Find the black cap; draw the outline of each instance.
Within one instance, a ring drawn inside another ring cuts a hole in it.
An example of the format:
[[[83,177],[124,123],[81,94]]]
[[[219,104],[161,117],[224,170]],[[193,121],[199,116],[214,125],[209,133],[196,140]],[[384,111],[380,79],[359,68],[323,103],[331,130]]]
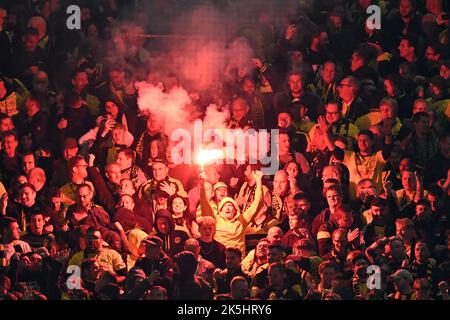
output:
[[[158,246],[162,246],[163,242],[164,241],[160,238],[156,236],[148,236],[141,242],[149,245]]]

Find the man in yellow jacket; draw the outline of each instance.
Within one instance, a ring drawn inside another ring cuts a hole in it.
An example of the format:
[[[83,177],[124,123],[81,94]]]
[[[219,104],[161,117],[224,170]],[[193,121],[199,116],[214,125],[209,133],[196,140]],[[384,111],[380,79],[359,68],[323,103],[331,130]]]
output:
[[[215,240],[223,244],[228,248],[234,247],[240,249],[243,255],[245,255],[245,231],[247,226],[250,222],[255,214],[259,211],[264,202],[262,194],[262,177],[263,175],[261,171],[253,171],[253,175],[257,183],[255,198],[251,206],[242,213],[241,213],[238,205],[235,200],[229,197],[225,197],[219,204],[218,209],[218,215],[215,215],[216,223],[216,227]],[[213,209],[209,210],[202,210],[202,216],[214,216]],[[201,192],[201,198],[207,196],[204,188],[202,185]]]

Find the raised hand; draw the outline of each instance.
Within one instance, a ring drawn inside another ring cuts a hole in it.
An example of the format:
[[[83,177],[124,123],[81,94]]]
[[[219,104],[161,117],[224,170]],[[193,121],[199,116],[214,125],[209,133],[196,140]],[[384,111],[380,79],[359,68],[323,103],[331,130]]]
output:
[[[326,121],[325,117],[322,114],[318,119],[318,123],[320,131],[325,134],[329,129],[329,126],[327,122]]]
[[[289,25],[285,33],[285,37],[287,41],[289,41],[293,38],[297,31],[297,28],[295,24],[290,24],[292,25]]]
[[[166,181],[165,181],[160,184],[160,186],[161,190],[169,194],[170,197],[176,193],[176,186],[173,184]]]
[[[360,233],[359,228],[357,228],[352,231],[348,233],[347,238],[348,242],[350,243],[357,239],[359,237]]]
[[[257,170],[258,171],[254,171],[253,170],[252,175],[255,179],[257,181],[261,181],[263,176],[263,173],[261,171]]]

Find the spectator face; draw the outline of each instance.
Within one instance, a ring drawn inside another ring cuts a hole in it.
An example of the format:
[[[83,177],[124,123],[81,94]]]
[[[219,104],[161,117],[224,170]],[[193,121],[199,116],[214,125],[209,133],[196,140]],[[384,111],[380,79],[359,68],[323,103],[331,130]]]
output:
[[[45,221],[43,215],[39,214],[38,215],[34,215],[31,217],[30,224],[32,234],[37,235],[42,235],[45,223]]]
[[[348,213],[344,216],[346,217],[342,217],[338,219],[337,220],[337,224],[338,224],[340,228],[348,229],[352,226],[353,222],[353,217],[351,213]]]
[[[338,105],[334,103],[331,103],[326,105],[326,114],[325,112],[326,121],[330,124],[334,124],[338,122],[340,120],[341,116]]]
[[[245,79],[242,85],[242,90],[249,96],[250,96],[254,95],[255,91],[255,85],[252,80],[246,79]]]
[[[366,260],[364,259],[359,259],[357,260],[356,260],[353,266],[353,270],[354,274],[359,276],[361,278],[366,278],[367,276],[367,270],[368,264]]]
[[[420,264],[421,264],[425,263],[430,256],[430,253],[426,244],[420,242],[416,244],[415,249],[415,253],[416,261]]]
[[[421,205],[416,205],[415,212],[416,216],[421,219],[427,219],[425,218],[429,217],[429,210],[427,206],[423,204],[419,204]]]
[[[157,181],[162,181],[166,179],[167,178],[168,170],[167,166],[165,164],[161,163],[154,163],[152,167],[152,171],[154,179]]]
[[[436,15],[437,16],[441,12],[442,6],[442,0],[426,0],[426,7],[427,11]]]
[[[388,215],[388,209],[387,207],[377,206],[371,206],[371,213],[373,217],[374,221],[384,223],[385,221],[385,219]]]
[[[156,116],[154,115],[150,115],[147,120],[147,131],[152,134],[154,134],[160,131],[161,129],[161,125]]]
[[[413,239],[414,235],[414,229],[411,227],[407,225],[397,225],[396,228],[397,228],[396,235],[406,243],[410,243]]]
[[[266,241],[261,241],[263,242],[258,243],[255,250],[255,256],[260,259],[267,259],[268,253],[268,244],[270,244]]]
[[[7,118],[6,118],[1,121],[0,122],[0,133],[1,133],[12,130],[14,129],[14,125],[11,118],[9,117]]]
[[[359,193],[363,200],[365,195],[372,192],[372,191],[375,192],[375,189],[372,181],[366,180],[358,185]]]
[[[150,144],[150,155],[153,159],[158,157],[160,153],[159,146],[159,142],[156,140],[152,140],[152,142]]]
[[[402,241],[395,240],[390,243],[390,252],[391,256],[395,259],[403,258],[405,254],[405,248]]]
[[[90,206],[92,203],[93,195],[92,190],[89,189],[91,188],[85,187],[80,187],[78,191],[78,197],[81,205],[86,208]]]
[[[239,256],[232,252],[227,252],[226,255],[226,266],[228,270],[235,270],[239,268],[240,268],[241,261],[241,257],[240,259]]]
[[[404,171],[402,175],[402,184],[405,190],[412,191],[416,189],[416,179],[414,175],[411,171]]]
[[[358,146],[361,153],[371,153],[373,143],[372,139],[368,136],[364,134],[360,134],[359,136],[358,134]]]
[[[27,52],[34,52],[36,49],[38,45],[39,40],[39,36],[37,35],[28,35],[24,37],[24,47]]]
[[[33,154],[28,154],[24,156],[23,161],[23,166],[22,168],[25,174],[27,174],[29,173],[31,169],[35,168],[35,158]]]
[[[270,243],[271,243],[275,242],[280,241],[283,236],[283,233],[281,229],[277,228],[270,228],[268,232],[267,237]]]
[[[79,92],[80,92],[85,88],[86,88],[89,83],[89,81],[87,73],[83,72],[78,72],[72,80],[72,84],[73,84],[75,89]]]
[[[416,295],[417,300],[431,300],[431,287],[428,281],[418,281],[416,280],[414,284],[414,291]]]
[[[328,84],[334,81],[335,73],[335,65],[332,63],[325,63],[321,72],[322,79],[324,83]]]
[[[299,221],[300,223],[298,215],[289,215],[289,226],[291,230],[297,230],[300,226]]]
[[[322,272],[322,274],[320,274],[322,285],[327,288],[331,287],[332,283],[336,278],[336,272],[334,268],[324,268]]]
[[[292,75],[290,75],[288,81],[289,87],[292,94],[297,95],[301,93],[303,86],[303,81],[300,75],[294,74]]]
[[[280,196],[286,193],[287,190],[289,185],[288,177],[286,173],[282,171],[275,173],[273,185],[275,194]]]
[[[428,46],[425,51],[425,56],[426,60],[433,62],[438,62],[439,60],[439,54],[438,54],[434,51],[433,47],[429,46]]]
[[[245,100],[241,99],[237,99],[233,101],[232,108],[232,112],[233,118],[237,121],[241,121],[247,114],[249,110],[249,108]]]
[[[447,80],[450,76],[450,69],[448,69],[445,65],[441,65],[440,68],[440,76],[445,79]]]
[[[164,218],[161,218],[157,219],[156,224],[157,222],[157,227],[160,232],[165,235],[169,234],[171,230],[170,226],[170,222],[169,222],[168,218],[162,217]]]
[[[342,19],[341,17],[336,15],[332,15],[331,17],[330,15],[330,22],[333,28],[337,31],[341,29],[342,25]]]
[[[305,199],[301,199],[299,200],[294,200],[294,206],[296,211],[300,213],[300,215],[302,215],[306,216],[310,208],[310,203]],[[302,216],[301,217],[302,219]]]
[[[338,87],[339,97],[345,101],[349,101],[355,98],[354,86],[349,78],[344,78],[340,83]]]
[[[364,65],[364,61],[363,60],[358,54],[354,53],[353,54],[351,60],[351,67],[350,67],[352,72],[354,72]]]
[[[174,198],[172,202],[172,211],[176,214],[180,214],[184,213],[184,212],[187,208],[187,207],[184,202],[181,198],[177,197],[178,198]]]
[[[25,102],[25,110],[28,117],[32,117],[38,111],[39,111],[40,106],[39,105],[35,100],[28,98],[27,98]]]
[[[125,74],[123,71],[119,71],[115,70],[109,73],[109,77],[110,81],[112,84],[116,89],[120,89],[124,86],[125,80]]]
[[[346,250],[347,243],[348,243],[346,234],[342,232],[337,232],[333,235],[333,239],[332,240],[334,248],[337,253],[344,253]]]
[[[107,101],[105,104],[105,112],[113,116],[114,119],[120,120],[121,119],[117,119],[117,117],[119,113],[119,109],[117,105],[111,101]]]
[[[99,252],[97,251],[101,248],[103,240],[102,237],[101,233],[98,231],[94,231],[96,232],[88,232],[86,236],[86,245],[87,249],[91,252]]]
[[[408,40],[402,39],[400,42],[398,49],[399,49],[399,53],[402,58],[406,58],[410,56],[410,55],[414,53],[414,47],[410,47]]]
[[[387,104],[384,104],[380,106],[380,113],[383,120],[388,119],[394,119],[395,117],[394,111],[392,107],[391,106]]]
[[[199,231],[202,236],[206,238],[210,238],[214,236],[215,232],[215,225],[211,224],[201,224],[199,227]]]
[[[401,17],[404,18],[410,17],[412,13],[412,7],[411,0],[401,0],[400,3],[399,8],[399,12]]]
[[[229,202],[228,202],[223,205],[223,207],[221,213],[226,219],[233,219],[236,214],[236,210],[233,204]]]
[[[78,152],[78,147],[74,148],[65,148],[63,151],[63,156],[66,161],[67,161],[76,156]]]
[[[399,164],[399,172],[403,177],[403,172],[408,171],[410,171],[412,167],[412,163],[411,159],[407,158],[403,159],[402,159]]]
[[[342,198],[340,194],[334,190],[328,190],[326,194],[326,198],[328,205],[329,208],[334,208],[338,206],[338,205],[342,203]]]
[[[131,195],[131,196],[134,195],[136,190],[135,189],[131,180],[125,179],[120,182],[121,188],[121,193]]]
[[[62,202],[62,198],[60,197],[52,197],[51,200],[51,205],[54,211],[57,212],[60,210]]]
[[[15,155],[15,152],[18,145],[18,141],[16,139],[13,135],[9,135],[3,138],[3,149],[7,155]]]
[[[112,164],[108,166],[106,171],[105,172],[107,179],[111,182],[119,185],[121,181],[121,170],[119,165],[115,164]]]
[[[297,177],[299,173],[298,165],[294,162],[290,162],[287,166],[286,169],[286,173],[287,171],[288,176],[293,177]]]
[[[236,281],[232,283],[231,288],[231,294],[233,299],[238,300],[243,300],[249,297],[249,289],[247,281]]]
[[[133,211],[134,207],[134,202],[132,197],[127,195],[126,196],[122,196],[120,200],[120,207],[127,209],[131,211]]]
[[[123,152],[119,152],[117,155],[117,162],[119,165],[121,170],[125,170],[130,168],[131,167],[132,167],[133,162],[132,158],[130,158]]]
[[[286,274],[281,271],[278,267],[273,267],[275,268],[269,268],[268,276],[269,282],[269,286],[276,287],[276,288],[285,286],[284,285],[284,283],[286,276]]]
[[[80,160],[73,169],[75,174],[82,179],[86,179],[88,175],[87,170],[88,165],[86,161],[84,160]]]
[[[115,144],[125,145],[125,130],[121,128],[114,128],[112,131],[112,137]]]
[[[9,227],[10,228],[6,228],[4,236],[5,236],[4,238],[5,240],[9,239],[11,241],[20,239],[20,234],[21,232],[19,226],[17,222],[12,222]]]
[[[45,174],[42,170],[41,174],[39,171],[33,170],[29,176],[29,181],[37,191],[41,191],[44,186],[46,181],[45,178]]]
[[[34,205],[35,204],[36,192],[29,187],[24,187],[26,188],[22,188],[19,194],[19,200],[22,205],[28,208]]]

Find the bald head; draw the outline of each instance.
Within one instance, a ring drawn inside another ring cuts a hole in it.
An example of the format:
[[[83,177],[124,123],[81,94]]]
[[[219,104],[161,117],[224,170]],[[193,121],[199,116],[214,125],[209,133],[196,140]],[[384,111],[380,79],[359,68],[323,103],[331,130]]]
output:
[[[120,184],[121,180],[121,172],[120,165],[116,163],[111,163],[105,166],[105,174],[108,180],[113,183],[118,184]]]
[[[275,194],[280,196],[284,195],[287,191],[289,185],[288,176],[287,172],[284,170],[280,170],[275,173],[274,177],[273,186],[274,190],[273,191]]]
[[[249,106],[246,100],[240,97],[233,100],[231,108],[232,109],[232,113],[234,120],[239,121],[243,119],[246,116],[249,111]]]
[[[184,246],[184,250],[188,251],[193,253],[197,260],[200,252],[200,246],[199,242],[195,239],[193,238],[189,238],[191,239],[186,240]]]
[[[267,238],[271,244],[272,243],[275,242],[280,241],[283,236],[283,232],[281,228],[277,227],[271,227],[268,231]]]
[[[44,186],[46,182],[46,176],[45,172],[42,168],[36,167],[29,171],[28,177],[28,181],[33,185],[36,191],[40,191]]]

